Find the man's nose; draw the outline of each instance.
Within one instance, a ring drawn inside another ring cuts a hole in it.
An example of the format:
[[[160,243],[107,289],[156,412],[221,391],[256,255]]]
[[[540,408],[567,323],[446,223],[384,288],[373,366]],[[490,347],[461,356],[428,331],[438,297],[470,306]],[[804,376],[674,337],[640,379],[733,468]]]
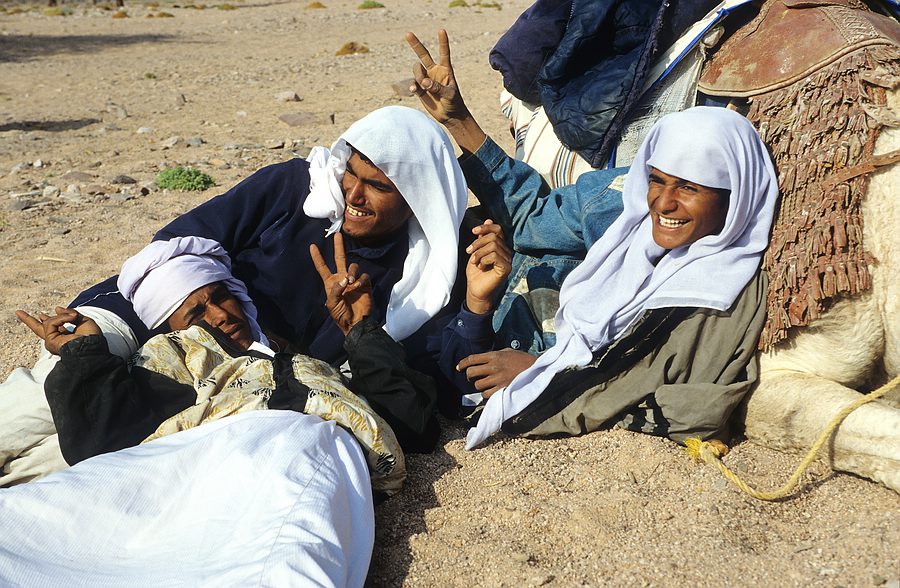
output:
[[[212,326],[218,328],[227,323],[228,321],[228,314],[221,306],[214,304],[208,304],[204,314],[204,320]]]
[[[352,184],[347,189],[345,195],[345,201],[354,204],[362,204],[363,200],[363,183],[356,179],[351,179]]]
[[[665,186],[661,191],[658,199],[657,208],[659,212],[673,212],[678,206],[678,202],[676,197],[677,187],[671,186]]]

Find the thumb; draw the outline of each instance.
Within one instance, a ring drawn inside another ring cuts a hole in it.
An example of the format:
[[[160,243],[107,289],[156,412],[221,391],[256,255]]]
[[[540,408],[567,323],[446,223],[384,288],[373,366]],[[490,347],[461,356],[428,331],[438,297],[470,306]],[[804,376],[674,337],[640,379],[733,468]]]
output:
[[[441,97],[445,92],[446,87],[438,82],[430,78],[425,78],[421,84],[422,88],[430,94],[436,96]]]

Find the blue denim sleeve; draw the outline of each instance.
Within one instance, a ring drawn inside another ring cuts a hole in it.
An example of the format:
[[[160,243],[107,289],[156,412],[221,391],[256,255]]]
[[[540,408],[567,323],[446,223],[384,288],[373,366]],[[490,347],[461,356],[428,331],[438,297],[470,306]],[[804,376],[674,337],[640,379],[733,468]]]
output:
[[[471,190],[490,213],[494,221],[502,225],[507,232],[516,251],[537,256],[547,253],[583,257],[590,246],[599,238],[622,211],[620,180],[628,170],[623,168],[590,172],[580,176],[575,184],[550,190],[538,172],[526,164],[507,156],[489,136],[476,153],[461,160],[461,165]]]

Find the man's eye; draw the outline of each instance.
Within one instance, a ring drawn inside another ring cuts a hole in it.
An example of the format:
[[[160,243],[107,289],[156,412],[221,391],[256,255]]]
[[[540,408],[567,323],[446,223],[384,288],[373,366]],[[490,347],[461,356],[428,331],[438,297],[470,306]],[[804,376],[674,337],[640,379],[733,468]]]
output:
[[[696,193],[700,190],[694,186],[688,185],[683,185],[681,189],[686,192],[691,193]]]

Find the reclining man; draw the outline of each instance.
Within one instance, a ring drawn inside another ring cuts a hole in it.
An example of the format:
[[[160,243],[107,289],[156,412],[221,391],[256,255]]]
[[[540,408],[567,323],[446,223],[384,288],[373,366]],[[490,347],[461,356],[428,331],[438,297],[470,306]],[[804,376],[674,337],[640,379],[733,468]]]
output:
[[[61,358],[47,377],[45,390],[65,460],[70,466],[99,454],[115,451],[233,414],[259,409],[290,409],[337,421],[351,431],[373,455],[369,460],[376,489],[393,494],[404,478],[403,457],[392,430],[368,408],[368,404],[345,388],[342,375],[330,364],[299,354],[275,353],[260,341],[263,337],[256,322],[257,311],[243,283],[232,276],[229,258],[220,245],[206,238],[185,237],[153,242],[124,263],[118,285],[146,327],[166,331],[151,338],[127,361],[111,353],[96,322],[74,310],[58,308],[54,317],[42,314],[37,319],[20,310],[16,314],[44,343],[47,350]],[[346,337],[344,344],[359,391],[370,398],[397,396],[406,399],[410,411],[428,409],[427,399],[436,395],[432,379],[409,368],[403,361],[402,348],[370,316],[373,304],[368,274],[359,275],[357,264],[346,265],[342,235],[334,235],[337,272],[332,273],[314,245],[311,253],[326,290],[326,308]],[[75,326],[72,333],[64,325]]]
[[[448,34],[439,32],[440,60],[437,64],[412,32],[406,36],[417,56],[415,89],[427,110],[449,130],[464,152],[463,165],[472,190],[511,235],[517,255],[548,234],[538,252],[568,255],[576,269],[559,285],[558,305],[533,321],[539,330],[547,322],[555,328],[555,342],[538,358],[510,349],[463,358],[460,365],[489,399],[466,447],[475,448],[497,430],[526,435],[575,434],[617,425],[682,441],[691,436],[720,440],[728,435],[729,417],[759,375],[755,353],[765,316],[766,275],[760,269],[778,196],[777,178],[763,142],[747,118],[724,108],[696,107],[661,118],[644,139],[633,164],[620,182],[614,169],[583,174],[575,185],[550,191],[535,170],[506,156],[483,132],[461,98],[451,66]],[[594,223],[595,197],[601,210],[623,207],[610,226]],[[506,296],[523,295],[515,281]]]
[[[299,351],[337,366],[346,359],[343,334],[324,308],[325,296],[306,251],[315,244],[327,262],[334,262],[334,250],[328,236],[339,230],[347,239],[347,259],[372,278],[373,314],[395,341],[401,341],[410,366],[437,379],[439,388],[451,388],[441,374],[454,376],[455,358],[483,349],[468,330],[482,331],[486,316],[462,310],[465,285],[459,233],[466,203],[465,183],[450,142],[440,127],[420,112],[401,107],[387,107],[374,112],[352,125],[329,149],[316,147],[307,160],[296,159],[264,168],[224,194],[188,212],[164,227],[154,238],[164,240],[179,236],[198,236],[217,241],[232,258],[234,276],[244,281],[259,311],[259,325],[283,351]],[[45,355],[31,371],[16,370],[0,390],[3,420],[0,426],[0,486],[28,480],[64,466],[43,394],[43,380],[55,361]],[[97,321],[115,353],[127,358],[151,335],[110,279],[80,294],[69,306]],[[402,401],[374,407],[393,427],[406,450],[429,451],[439,435],[433,412],[438,399],[430,398],[428,410],[408,409]],[[464,374],[458,374],[455,389],[467,386]]]
[[[118,285],[145,325],[175,332],[155,335],[128,362],[110,352],[97,323],[73,310],[57,308],[56,316],[17,314],[45,343],[47,350],[62,357],[45,381],[46,393],[66,461],[76,466],[31,484],[0,490],[0,512],[12,524],[0,539],[0,584],[65,584],[74,574],[86,582],[142,583],[134,574],[181,583],[363,585],[374,541],[374,498],[385,497],[399,491],[406,473],[403,453],[389,426],[360,398],[349,391],[341,374],[329,364],[303,355],[277,354],[261,343],[255,308],[242,282],[231,275],[228,256],[216,242],[195,236],[153,242],[124,264]],[[368,277],[345,260],[342,235],[333,236],[337,271],[333,273],[313,244],[314,263],[325,286],[327,309],[344,335],[351,370],[359,384],[375,384],[367,393],[412,397],[434,395],[433,380],[406,367],[401,348],[371,317],[372,295]]]

